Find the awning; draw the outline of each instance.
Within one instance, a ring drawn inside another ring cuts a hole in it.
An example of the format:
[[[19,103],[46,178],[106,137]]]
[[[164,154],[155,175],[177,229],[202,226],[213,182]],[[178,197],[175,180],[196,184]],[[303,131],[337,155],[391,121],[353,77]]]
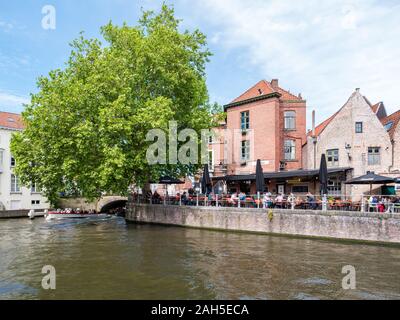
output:
[[[185,182],[175,178],[168,176],[163,176],[165,177],[161,177],[158,183],[159,184],[171,185],[178,184],[184,184]]]
[[[373,172],[369,172],[365,175],[360,177],[354,178],[346,182],[346,184],[360,185],[367,184],[365,185],[376,184],[382,184],[393,183],[397,180],[396,179],[389,177],[377,175]]]
[[[304,177],[315,178],[319,176],[319,170],[295,170],[291,171],[271,172],[264,172],[264,179],[278,179],[299,178]],[[249,175],[234,175],[219,177],[213,177],[213,180],[223,180],[229,182],[252,181],[256,180],[256,174],[251,174]],[[344,173],[348,171],[353,170],[353,168],[348,167],[344,168],[331,168],[327,170],[329,175],[337,173]]]

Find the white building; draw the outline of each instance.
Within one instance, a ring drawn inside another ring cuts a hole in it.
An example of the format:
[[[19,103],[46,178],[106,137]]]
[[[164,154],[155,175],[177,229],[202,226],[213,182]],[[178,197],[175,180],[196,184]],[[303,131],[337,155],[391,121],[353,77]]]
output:
[[[39,189],[34,185],[25,187],[20,184],[18,177],[14,174],[15,160],[12,156],[10,149],[10,143],[12,135],[17,131],[23,130],[23,123],[20,115],[6,112],[0,112],[0,210],[31,210],[29,209],[41,210],[49,208],[49,204],[46,198],[41,193]]]
[[[345,185],[345,181],[350,178],[365,175],[369,170],[377,174],[395,177],[400,177],[398,169],[398,146],[394,141],[399,120],[396,113],[388,117],[383,103],[372,105],[357,89],[351,96],[344,106],[332,116],[319,125],[308,134],[307,142],[303,147],[303,159],[306,169],[319,169],[321,155],[326,153],[328,168],[343,167],[352,169],[347,176],[340,176],[330,179],[328,190],[331,194],[352,195],[360,195],[369,191],[369,186]],[[380,186],[376,186],[375,193],[380,193]],[[393,127],[388,128],[391,121]]]

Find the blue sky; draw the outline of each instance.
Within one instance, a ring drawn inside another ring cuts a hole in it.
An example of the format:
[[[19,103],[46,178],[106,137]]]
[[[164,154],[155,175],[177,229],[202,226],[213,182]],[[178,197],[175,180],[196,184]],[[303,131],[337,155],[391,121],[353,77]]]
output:
[[[190,29],[198,28],[208,35],[210,49],[214,54],[207,69],[207,78],[211,99],[222,104],[228,103],[252,85],[262,79],[280,78],[280,86],[296,94],[301,92],[308,102],[309,115],[315,108],[318,122],[324,119],[343,105],[355,88],[360,87],[363,94],[373,102],[383,101],[390,113],[400,108],[400,23],[400,2],[396,0],[377,1],[371,0],[292,1],[285,0],[177,0],[166,2],[175,6],[177,16],[183,20],[183,27]],[[119,24],[125,21],[134,25],[140,15],[140,9],[158,9],[162,1],[155,0],[15,0],[0,2],[0,110],[20,113],[23,109],[21,104],[29,101],[29,94],[36,91],[36,80],[38,76],[47,74],[51,69],[62,68],[70,52],[68,44],[83,30],[90,37],[99,37],[99,28],[110,20]],[[53,5],[56,10],[56,30],[44,30],[41,25],[43,5]]]

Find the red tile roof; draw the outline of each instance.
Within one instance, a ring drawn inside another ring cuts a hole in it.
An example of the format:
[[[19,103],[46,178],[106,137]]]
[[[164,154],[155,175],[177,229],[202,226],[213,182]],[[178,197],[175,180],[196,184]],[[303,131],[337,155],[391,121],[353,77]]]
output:
[[[380,108],[381,102],[380,102],[376,104],[372,106],[371,105],[371,109],[372,109],[374,113],[377,113],[379,106]]]
[[[21,115],[19,114],[4,112],[0,112],[0,128],[6,128],[20,130],[24,129],[24,127]]]
[[[344,107],[347,103],[345,105],[334,114],[330,117],[318,125],[315,129],[315,136],[318,137],[331,122],[336,116]],[[378,110],[378,108],[381,104],[381,102],[373,106],[372,105],[366,97],[364,95],[363,99],[364,98],[367,104],[371,107],[372,111],[376,114],[376,113]],[[306,134],[309,136],[312,136],[312,131],[310,131]]]
[[[391,126],[390,130],[388,130],[390,136],[392,139],[395,132],[395,131],[400,122],[400,110],[398,110],[398,111],[386,117],[381,120],[382,124],[385,125],[390,124],[388,123],[393,122],[392,126]]]
[[[261,80],[255,85],[249,89],[240,96],[231,102],[231,103],[235,103],[237,102],[246,100],[257,97],[261,95],[265,95],[278,92],[277,93],[281,94],[281,99],[283,100],[296,101],[302,101],[303,99],[302,98],[292,94],[288,91],[285,90],[278,86],[274,86],[269,82],[265,80]]]
[[[336,116],[339,113],[337,112],[329,118],[324,121],[315,128],[315,136],[318,137],[331,122]],[[312,136],[312,131],[311,131],[307,134],[310,136]]]

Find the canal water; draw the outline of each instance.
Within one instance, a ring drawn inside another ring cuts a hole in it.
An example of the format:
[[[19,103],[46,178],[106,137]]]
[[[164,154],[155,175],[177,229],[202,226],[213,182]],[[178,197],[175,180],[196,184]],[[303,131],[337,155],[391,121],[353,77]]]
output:
[[[47,222],[42,219],[0,220],[0,299],[400,299],[400,247],[383,246],[281,237],[156,226],[126,224],[120,217],[102,221],[61,221]],[[42,289],[42,267],[50,264],[56,268],[56,290],[48,291]],[[342,267],[350,264],[356,268],[356,290],[342,290]]]

